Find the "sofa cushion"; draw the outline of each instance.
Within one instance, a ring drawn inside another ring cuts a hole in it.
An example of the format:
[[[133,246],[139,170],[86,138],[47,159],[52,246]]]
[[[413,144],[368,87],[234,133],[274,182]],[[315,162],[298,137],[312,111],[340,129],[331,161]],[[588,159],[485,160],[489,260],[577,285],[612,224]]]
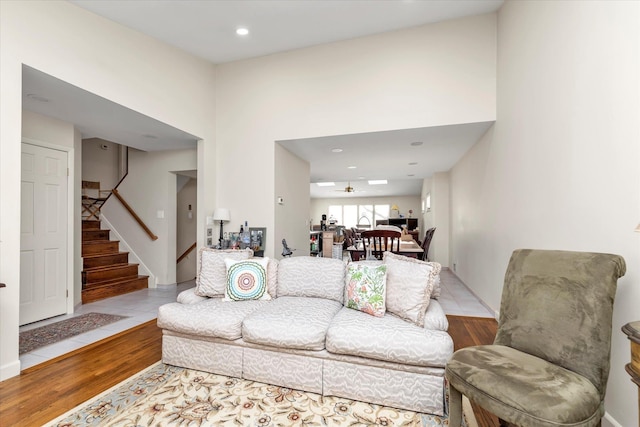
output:
[[[434,285],[433,289],[431,293],[431,298],[434,299],[439,299],[441,295],[441,276],[438,274],[434,281]],[[430,262],[427,264],[436,264],[440,265],[437,263]]]
[[[269,260],[267,268],[267,289],[269,294],[272,298],[276,298],[277,294],[276,295],[277,287],[277,280],[279,261],[274,258],[268,258]]]
[[[234,302],[226,302],[219,298],[212,298],[199,303],[188,305],[177,303],[171,303],[160,306],[158,314],[158,327],[181,333],[210,337],[218,337],[230,340],[235,340],[242,337],[242,322],[245,317],[259,308],[270,303],[269,301],[253,300]]]
[[[443,331],[428,330],[394,316],[375,317],[344,307],[333,319],[326,334],[326,349],[330,352],[418,366],[439,367],[444,367],[453,352],[453,342],[449,334]]]
[[[281,259],[278,266],[278,274],[277,293],[278,297],[287,296],[313,297],[330,299],[342,303],[344,294],[346,264],[341,260],[330,258],[323,258],[304,256]]]
[[[283,348],[310,350],[323,350],[325,346],[325,335],[334,315],[342,308],[342,304],[336,301],[318,298],[296,297],[285,297],[281,296],[247,316],[243,321],[242,330],[243,340],[247,342]]]
[[[429,329],[436,330],[447,331],[449,325],[448,320],[440,303],[436,300],[431,300],[428,307],[424,317],[424,322],[423,329]]]
[[[253,255],[253,251],[249,249],[243,250],[221,250],[206,248],[200,249],[200,265],[196,280],[196,295],[211,297],[221,297],[225,295],[226,279],[226,267],[224,261],[226,258],[236,260],[244,260],[249,258]]]
[[[387,311],[414,323],[419,326],[424,326],[424,316],[429,304],[432,291],[435,285],[435,280],[440,272],[440,263],[429,263],[389,252],[385,252],[383,259],[387,267]]]
[[[195,287],[184,290],[177,295],[177,302],[184,304],[193,304],[204,301],[208,299],[208,297],[204,297],[200,296],[195,293],[196,289]]]
[[[271,297],[267,291],[267,269],[269,258],[250,258],[252,259],[236,261],[229,259],[225,259],[225,263],[227,270],[227,280],[224,301],[264,300],[270,300]]]
[[[372,266],[357,263],[350,263],[347,267],[347,274],[345,290],[345,306],[349,308],[361,311],[371,315],[381,317],[385,315],[386,283],[386,265]]]

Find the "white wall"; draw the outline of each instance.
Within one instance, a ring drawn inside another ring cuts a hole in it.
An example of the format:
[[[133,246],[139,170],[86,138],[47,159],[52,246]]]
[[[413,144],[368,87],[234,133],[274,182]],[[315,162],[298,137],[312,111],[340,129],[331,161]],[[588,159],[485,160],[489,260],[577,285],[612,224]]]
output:
[[[436,227],[429,250],[429,260],[437,261],[444,267],[453,267],[450,263],[449,250],[450,242],[450,176],[449,172],[439,172],[434,174],[432,178],[431,195],[431,211],[432,227]]]
[[[100,190],[111,190],[117,185],[120,179],[119,172],[119,144],[98,138],[89,138],[83,140],[82,170],[82,180],[96,182],[100,182]],[[103,145],[106,149],[102,149]]]
[[[286,239],[288,247],[295,250],[294,256],[310,255],[309,236],[309,194],[310,166],[308,162],[294,155],[279,144],[275,144],[275,189],[276,197],[282,197],[284,202],[275,206],[276,211],[275,218],[275,232],[270,234],[270,229],[267,230],[266,247],[272,246],[275,248],[272,257],[281,258],[282,250],[282,240]],[[267,226],[257,224],[253,226]]]
[[[196,213],[197,209],[197,180],[190,178],[178,175],[178,179],[185,178],[188,180],[177,193],[177,204],[176,221],[177,225],[176,234],[176,259],[180,256],[196,241],[197,235]],[[196,263],[198,251],[197,248],[189,253],[181,262],[176,264],[176,282],[179,283],[196,278]],[[188,207],[190,204],[192,208],[192,218],[188,218]]]
[[[276,222],[274,170],[274,141],[292,139],[495,120],[496,60],[496,16],[491,14],[440,23],[221,65],[217,68],[216,113],[216,159],[204,158],[205,165],[216,164],[218,204],[231,210],[232,219],[228,227],[238,229],[240,220],[247,219],[251,225],[261,223],[271,229]],[[270,256],[280,249],[280,241],[269,239],[265,255]],[[295,240],[307,240],[305,228]],[[208,177],[203,183],[204,187],[211,186]],[[298,221],[304,220],[309,212],[305,213]]]
[[[8,285],[0,295],[2,307],[0,311],[0,380],[19,373],[18,347],[19,265],[20,235],[19,230],[20,210],[20,165],[22,63],[81,88],[201,138],[197,153],[209,161],[206,176],[207,191],[201,193],[205,202],[198,205],[201,210],[213,210],[213,201],[216,197],[215,150],[214,66],[156,40],[94,15],[67,2],[37,1],[0,1],[0,132],[0,281]],[[204,228],[203,215],[199,215],[200,229]],[[75,169],[72,174],[81,175]]]
[[[151,288],[158,284],[176,284],[176,244],[177,184],[176,171],[196,169],[196,149],[147,152],[129,149],[129,172],[118,188],[119,193],[148,227],[159,238],[153,242],[145,232],[125,209],[120,201],[111,196],[103,206],[102,214],[126,241],[129,247],[146,267],[152,272],[156,279],[156,283],[150,283]],[[164,217],[159,219],[160,211]]]
[[[451,249],[453,261],[458,263],[457,273],[470,288],[494,309],[498,309],[505,270],[511,253],[516,248],[558,249],[615,253],[626,257],[627,275],[619,280],[614,315],[611,368],[605,408],[608,413],[604,425],[612,425],[611,419],[623,426],[637,425],[637,391],[623,368],[629,360],[629,342],[620,330],[622,325],[639,318],[640,286],[640,236],[632,230],[640,221],[640,87],[639,32],[640,2],[593,1],[587,2],[562,1],[546,2],[508,1],[498,13],[498,115],[496,123],[451,171],[452,236]]]

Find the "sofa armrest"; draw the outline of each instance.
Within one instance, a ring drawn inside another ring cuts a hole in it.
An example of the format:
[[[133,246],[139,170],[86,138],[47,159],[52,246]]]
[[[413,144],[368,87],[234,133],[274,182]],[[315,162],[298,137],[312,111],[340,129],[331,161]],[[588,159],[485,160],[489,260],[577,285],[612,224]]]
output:
[[[449,326],[447,318],[441,306],[437,300],[431,299],[428,307],[424,317],[424,329],[436,330],[443,331],[447,331]]]
[[[177,302],[179,303],[188,305],[197,303],[209,299],[208,297],[204,297],[196,295],[195,292],[196,288],[194,287],[181,292],[177,297]]]

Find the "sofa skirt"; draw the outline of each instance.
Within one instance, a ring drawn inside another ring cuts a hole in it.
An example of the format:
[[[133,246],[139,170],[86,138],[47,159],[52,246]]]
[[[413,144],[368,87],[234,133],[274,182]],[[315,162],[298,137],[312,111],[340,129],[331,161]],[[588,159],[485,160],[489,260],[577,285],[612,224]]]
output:
[[[312,351],[268,348],[247,343],[241,339],[233,341],[223,339],[194,336],[163,330],[162,361],[167,364],[285,387],[325,395],[335,396],[413,411],[438,415],[444,415],[444,368],[412,366],[348,356],[333,354],[326,351]]]
[[[381,405],[444,416],[444,380],[442,376],[427,375],[363,365],[331,360],[325,360],[323,366],[323,394],[328,395],[335,395],[357,400],[376,403]]]
[[[319,394],[323,394],[323,360],[302,355],[289,354],[245,347],[243,359],[243,378],[298,390],[302,390]]]
[[[243,347],[222,343],[164,334],[162,344],[162,359],[163,363],[171,365],[238,378],[242,378]]]

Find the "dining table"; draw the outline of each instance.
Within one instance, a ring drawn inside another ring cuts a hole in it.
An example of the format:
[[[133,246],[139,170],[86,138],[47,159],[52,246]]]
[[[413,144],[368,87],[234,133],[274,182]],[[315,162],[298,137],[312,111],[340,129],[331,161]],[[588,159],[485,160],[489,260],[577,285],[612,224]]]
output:
[[[413,239],[411,240],[400,240],[399,249],[390,251],[397,254],[413,258],[422,258],[423,250],[421,246]],[[362,241],[357,241],[351,246],[347,247],[347,250],[350,255],[352,261],[358,261],[365,257],[365,250]]]

